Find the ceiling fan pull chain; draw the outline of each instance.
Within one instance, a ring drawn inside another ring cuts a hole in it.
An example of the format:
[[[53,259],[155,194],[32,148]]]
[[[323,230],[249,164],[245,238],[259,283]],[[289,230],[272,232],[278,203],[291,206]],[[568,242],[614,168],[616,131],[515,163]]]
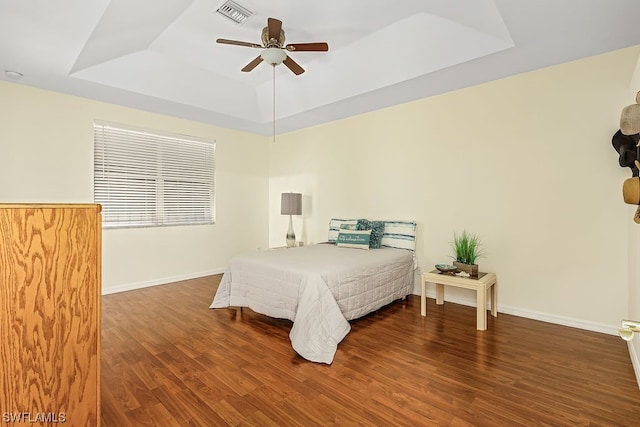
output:
[[[275,71],[275,65],[276,64],[272,65],[273,79],[273,143],[275,143],[276,135],[276,92]]]

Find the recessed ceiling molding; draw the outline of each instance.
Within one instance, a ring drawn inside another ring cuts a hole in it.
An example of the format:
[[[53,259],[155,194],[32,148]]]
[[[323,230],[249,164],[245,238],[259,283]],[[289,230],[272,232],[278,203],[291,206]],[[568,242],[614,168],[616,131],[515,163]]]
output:
[[[325,57],[316,58],[308,63],[308,72],[296,79],[287,79],[279,85],[277,118],[283,118],[349,98],[396,84],[513,47],[514,43],[510,37],[495,37],[494,33],[488,34],[471,27],[432,14],[420,13],[394,23],[353,43],[347,48],[335,51]],[[261,104],[260,111],[268,111],[272,89],[270,82],[266,82],[257,87],[258,99]],[[260,121],[268,121],[268,116],[263,116]],[[389,50],[380,48],[389,45]],[[375,69],[375,79],[371,76]]]
[[[199,68],[185,67],[154,51],[146,50],[112,60],[96,66],[75,73],[74,77],[139,94],[155,97],[244,119],[257,120],[255,92],[251,86],[242,84],[234,80],[219,76],[212,78],[210,73]],[[194,87],[194,82],[208,82],[208,84]],[[245,103],[237,102],[238,99],[251,100]],[[126,74],[121,71],[130,70]],[[158,74],[156,70],[164,70]]]
[[[164,31],[192,4],[195,0],[174,0],[170,2],[162,3],[162,8],[155,0],[111,0],[90,37],[85,44],[70,71],[70,76],[80,70],[103,63],[116,58],[147,49],[156,38]]]
[[[418,13],[391,24],[343,48],[332,51],[330,55],[312,56],[307,53],[292,54],[297,59],[304,60],[308,71],[300,76],[283,75],[278,68],[277,83],[277,119],[285,118],[374,90],[386,87],[464,62],[510,48],[514,45],[506,30],[494,30],[488,34],[466,25],[429,13]],[[201,108],[264,124],[273,120],[273,82],[269,79],[253,88],[243,73],[237,72],[237,79],[228,79],[200,67],[185,67],[183,63],[173,61],[159,43],[155,43],[148,49],[121,56],[74,73],[75,77],[98,83]],[[255,105],[240,104],[236,101],[248,97],[255,101]],[[207,83],[195,91],[192,85],[196,81]],[[248,49],[239,52],[251,55],[252,51]],[[492,22],[496,23],[496,17],[492,16]],[[391,47],[381,50],[381,46]]]
[[[174,0],[160,6],[157,0],[58,0],[40,3],[34,8],[32,2],[0,2],[0,28],[12,37],[0,38],[0,55],[7,69],[25,73],[20,83],[105,102],[266,135],[272,134],[273,71],[276,76],[277,127],[279,133],[307,127],[586,57],[638,45],[640,38],[640,1],[625,0],[615,7],[603,0],[513,2],[502,0],[406,0],[394,3],[387,0],[327,0],[302,4],[299,0],[264,2],[257,0],[235,0],[255,14],[240,26],[214,12],[225,0]],[[285,66],[259,67],[247,74],[239,70],[261,53],[259,49],[223,46],[215,42],[217,37],[260,43],[262,30],[268,17],[282,19],[288,43],[327,41],[332,49],[321,55],[302,52],[287,52],[307,72],[296,77]]]

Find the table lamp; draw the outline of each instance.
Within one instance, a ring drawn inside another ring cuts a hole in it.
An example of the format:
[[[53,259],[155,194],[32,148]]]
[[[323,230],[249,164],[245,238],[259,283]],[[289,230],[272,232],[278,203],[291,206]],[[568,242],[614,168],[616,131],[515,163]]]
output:
[[[301,215],[302,211],[302,193],[281,193],[281,215],[289,215],[289,227],[286,236],[287,247],[295,247],[296,238],[292,222],[292,215]]]

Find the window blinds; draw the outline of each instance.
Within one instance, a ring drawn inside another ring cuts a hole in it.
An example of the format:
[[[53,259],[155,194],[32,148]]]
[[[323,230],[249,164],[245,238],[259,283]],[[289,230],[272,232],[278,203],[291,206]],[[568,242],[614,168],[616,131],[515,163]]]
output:
[[[94,124],[94,201],[102,205],[103,227],[136,227],[168,225],[213,223],[215,219],[215,142],[182,135],[167,134],[132,128],[96,120]]]

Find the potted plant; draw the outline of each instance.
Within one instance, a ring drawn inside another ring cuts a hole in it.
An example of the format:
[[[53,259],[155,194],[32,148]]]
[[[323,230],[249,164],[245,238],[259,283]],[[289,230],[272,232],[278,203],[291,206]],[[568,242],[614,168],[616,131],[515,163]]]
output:
[[[459,234],[454,232],[454,240],[452,243],[452,247],[454,251],[454,261],[453,263],[458,269],[467,273],[472,277],[478,277],[478,270],[477,259],[483,256],[483,251],[481,241],[477,234],[473,234],[464,230]]]

